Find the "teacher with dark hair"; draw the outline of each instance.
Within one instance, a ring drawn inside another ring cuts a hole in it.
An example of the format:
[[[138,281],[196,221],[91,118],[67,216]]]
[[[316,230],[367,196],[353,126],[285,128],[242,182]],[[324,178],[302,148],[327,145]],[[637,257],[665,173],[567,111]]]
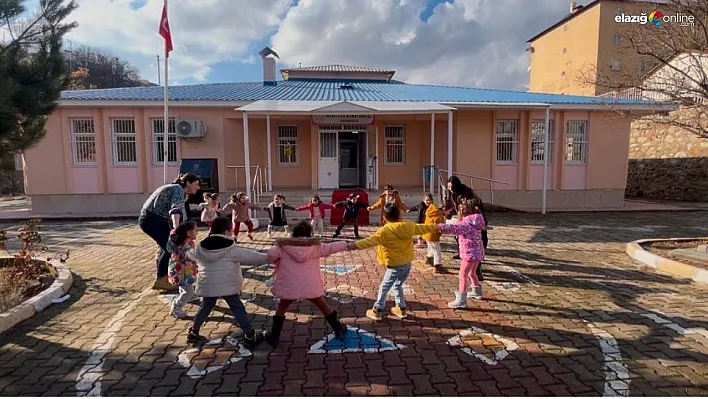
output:
[[[471,188],[462,183],[460,179],[456,176],[451,176],[447,182],[447,190],[444,209],[445,209],[446,218],[449,220],[457,214],[458,207],[461,202],[475,198],[478,199],[480,204],[483,204],[481,200]],[[484,249],[486,249],[488,244],[488,234],[486,228],[481,232]],[[455,235],[455,239],[457,243],[457,253],[452,259],[459,259],[459,242],[457,237]],[[481,273],[481,262],[477,270],[477,276],[479,280],[483,280]],[[480,211],[486,224],[488,224],[486,217],[480,205]]]
[[[157,243],[160,249],[157,261],[157,274],[152,289],[163,291],[174,291],[178,288],[170,284],[167,278],[170,255],[166,248],[172,228],[179,226],[187,217],[185,205],[187,196],[196,193],[200,186],[199,176],[188,173],[179,176],[173,183],[164,185],[156,189],[143,205],[138,222],[140,229]]]

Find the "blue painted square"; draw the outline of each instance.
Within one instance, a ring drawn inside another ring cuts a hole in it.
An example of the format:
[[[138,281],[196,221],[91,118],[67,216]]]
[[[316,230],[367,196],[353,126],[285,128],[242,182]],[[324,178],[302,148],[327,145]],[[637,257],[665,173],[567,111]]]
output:
[[[393,344],[389,342],[383,342],[379,340],[372,334],[363,333],[351,329],[347,331],[343,341],[335,338],[330,339],[325,346],[325,351],[342,350],[358,350],[394,348]]]

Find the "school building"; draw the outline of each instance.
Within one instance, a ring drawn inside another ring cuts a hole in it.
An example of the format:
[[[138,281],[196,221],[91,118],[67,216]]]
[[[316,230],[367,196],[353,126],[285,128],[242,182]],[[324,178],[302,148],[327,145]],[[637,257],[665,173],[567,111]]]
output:
[[[622,207],[627,176],[630,121],[617,116],[617,110],[639,115],[670,110],[673,106],[654,102],[456,87],[408,84],[393,79],[395,71],[338,65],[281,69],[282,80],[277,80],[274,56],[263,56],[263,81],[169,87],[168,179],[176,177],[182,160],[208,175],[208,185],[223,193],[248,190],[252,194],[269,196],[269,192],[325,193],[323,200],[336,188],[358,187],[376,191],[388,183],[419,198],[430,183],[425,171],[432,164],[441,172],[433,177],[434,189],[453,172],[488,202],[517,209],[533,210],[542,208],[544,183],[543,172],[546,168],[546,209],[597,209]],[[71,214],[103,212],[137,214],[145,198],[163,182],[164,125],[163,120],[163,87],[128,88],[69,91],[63,93],[58,107],[48,120],[46,137],[23,155],[26,190],[36,214]],[[550,127],[547,144],[543,140],[546,114]],[[547,166],[543,164],[545,145],[549,148]]]

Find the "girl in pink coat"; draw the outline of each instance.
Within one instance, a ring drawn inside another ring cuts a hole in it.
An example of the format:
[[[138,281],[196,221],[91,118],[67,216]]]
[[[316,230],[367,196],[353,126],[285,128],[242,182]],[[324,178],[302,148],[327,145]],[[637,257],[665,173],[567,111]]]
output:
[[[317,194],[313,194],[311,202],[307,204],[300,207],[296,208],[297,211],[309,211],[309,218],[311,222],[312,226],[317,232],[317,236],[322,236],[324,232],[324,226],[323,222],[326,217],[326,209],[333,209],[334,205],[330,204],[326,204],[322,202]]]
[[[328,305],[324,297],[324,287],[322,275],[320,269],[319,258],[347,250],[347,242],[343,241],[325,244],[321,243],[319,239],[312,238],[312,227],[305,219],[294,226],[292,232],[292,238],[276,239],[275,244],[268,252],[269,262],[275,264],[274,276],[275,280],[271,289],[274,295],[280,299],[273,321],[272,331],[266,333],[266,340],[272,347],[277,347],[285,319],[285,314],[289,306],[298,300],[307,299],[316,305],[332,328],[337,339],[343,339],[347,327],[341,324],[335,311]]]

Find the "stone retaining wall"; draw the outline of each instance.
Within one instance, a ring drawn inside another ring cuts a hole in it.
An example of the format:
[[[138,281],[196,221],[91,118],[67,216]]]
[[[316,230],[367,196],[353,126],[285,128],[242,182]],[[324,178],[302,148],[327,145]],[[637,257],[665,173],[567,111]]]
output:
[[[679,201],[708,201],[708,138],[701,137],[677,127],[655,124],[639,120],[632,124],[626,195],[632,197]]]

